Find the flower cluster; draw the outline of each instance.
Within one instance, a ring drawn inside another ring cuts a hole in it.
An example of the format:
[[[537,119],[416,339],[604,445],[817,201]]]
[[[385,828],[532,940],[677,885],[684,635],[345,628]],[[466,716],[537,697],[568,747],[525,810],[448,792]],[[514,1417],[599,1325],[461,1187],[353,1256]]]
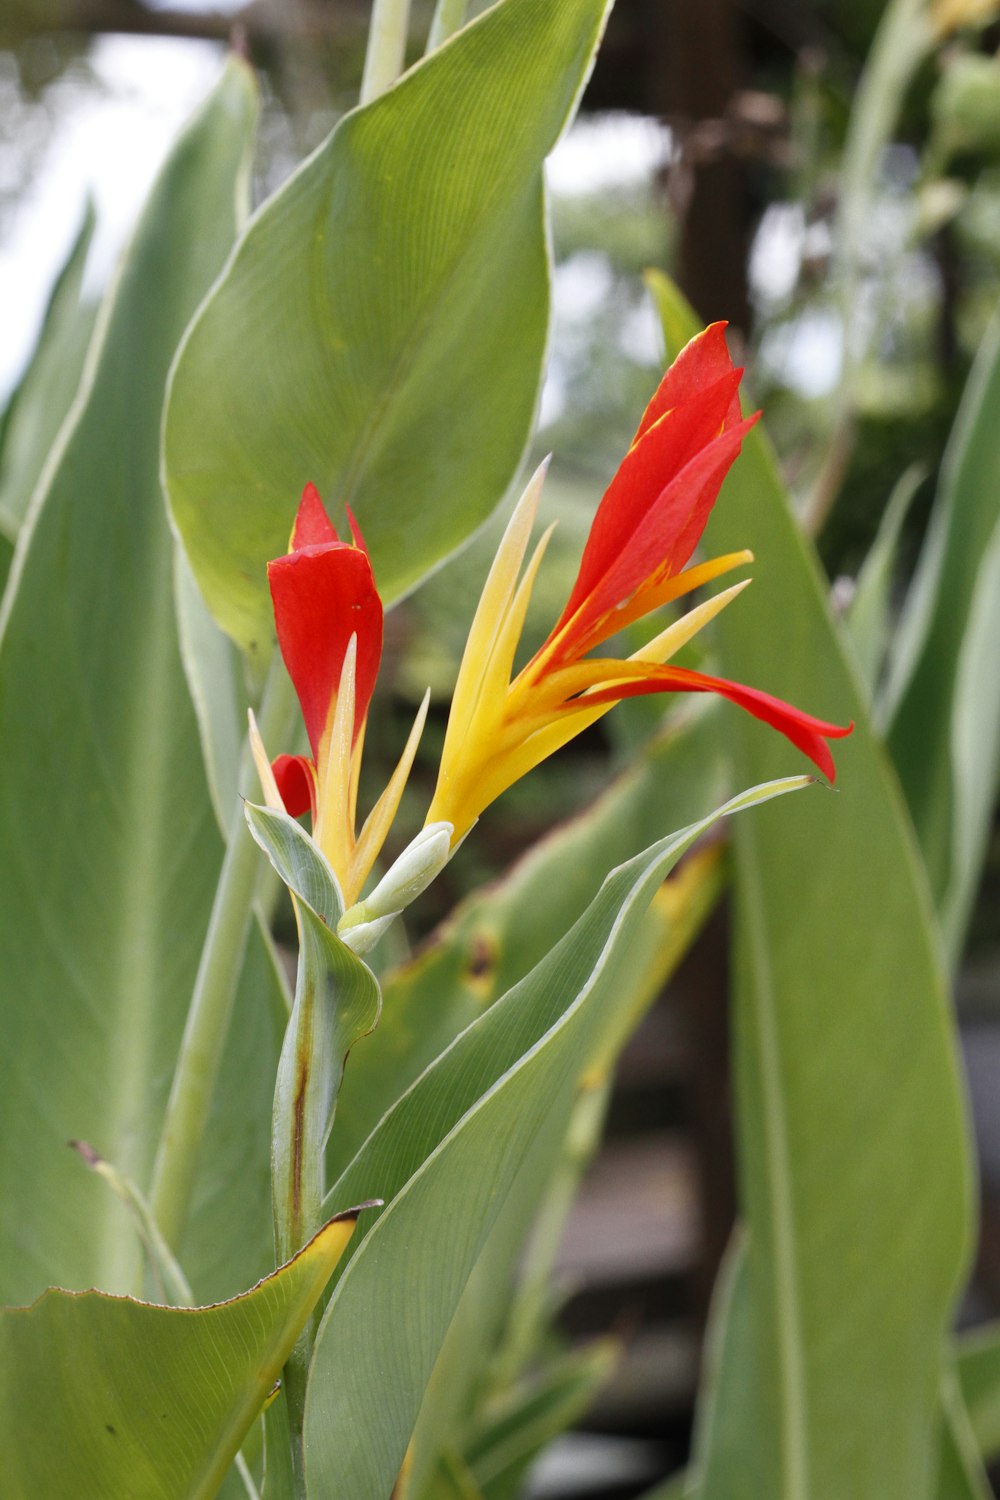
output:
[[[590,654],[624,627],[753,559],[747,550],[691,564],[720,487],[756,417],[742,418],[737,392],[742,371],[732,365],[721,324],[714,324],[690,342],[665,374],[596,513],[569,599],[545,641],[516,676],[513,667],[533,586],[552,528],[544,534],[524,568],[544,476],[544,465],[530,482],[508,525],[477,608],[456,682],[437,784],[424,831],[406,867],[421,863],[415,851],[432,849],[435,869],[500,793],[626,697],[657,692],[717,693],[780,731],[832,780],[836,772],[827,740],[847,735],[851,729],[824,722],[758,689],[666,663],[746,586],[746,579],[697,604],[626,660]],[[352,543],[341,543],[314,487],[306,486],[287,555],[268,564],[279,645],[299,698],[313,756],[280,756],[273,764],[274,783],[289,814],[312,813],[314,837],[335,871],[348,908],[357,900],[397,809],[426,714],[426,698],[395,773],[357,838],[354,831],[359,771],[366,717],[382,653],[382,608],[363,541],[351,516]],[[414,885],[427,883],[423,864]]]

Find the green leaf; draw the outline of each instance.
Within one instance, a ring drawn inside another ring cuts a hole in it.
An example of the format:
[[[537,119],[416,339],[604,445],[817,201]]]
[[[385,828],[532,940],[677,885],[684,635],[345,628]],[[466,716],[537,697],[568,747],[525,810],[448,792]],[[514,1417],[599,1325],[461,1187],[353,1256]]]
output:
[[[22,535],[0,625],[0,858],[5,874],[0,920],[0,1023],[4,1033],[0,1078],[7,1119],[0,1147],[0,1279],[5,1299],[27,1302],[48,1284],[133,1290],[139,1269],[137,1240],[126,1217],[65,1145],[71,1137],[87,1140],[128,1178],[145,1187],[206,925],[222,850],[205,785],[197,730],[179,658],[173,614],[172,546],[158,481],[159,426],[166,372],[177,339],[221,264],[235,232],[237,186],[242,180],[255,110],[254,82],[244,64],[234,62],[163,168],[105,309],[85,391],[40,501]],[[243,1226],[236,1220],[223,1233],[238,1244]]]
[[[4,1493],[12,1500],[73,1495],[74,1500],[105,1500],[114,1495],[134,1500],[211,1500],[276,1380],[299,1333],[318,1300],[354,1228],[354,1217],[346,1216],[325,1226],[297,1257],[240,1298],[207,1308],[176,1309],[88,1292],[48,1291],[30,1307],[0,1310],[0,1450],[4,1455]]]
[[[243,648],[266,657],[273,632],[264,563],[285,551],[299,493],[309,480],[338,508],[353,506],[370,547],[381,594],[390,601],[412,586],[489,514],[514,476],[531,429],[546,341],[548,272],[541,166],[575,106],[592,60],[609,0],[503,0],[371,104],[346,116],[326,142],[253,221],[220,283],[189,333],[175,367],[165,425],[165,475],[173,513],[198,582],[216,618]]]
[[[828,608],[818,564],[791,513],[766,441],[758,428],[749,437],[718,502],[705,539],[710,554],[749,545],[756,557],[754,584],[736,608],[717,622],[723,673],[790,699],[805,709],[857,728],[836,746],[840,792],[792,800],[739,822],[734,833],[738,912],[735,1050],[743,1197],[750,1230],[749,1265],[758,1345],[756,1379],[768,1394],[768,1408],[739,1463],[763,1465],[756,1494],[775,1500],[907,1500],[926,1491],[935,1426],[942,1341],[968,1260],[972,1217],[968,1134],[934,921],[898,787],[867,722],[864,704]],[[788,767],[791,751],[763,726],[733,712],[729,742],[740,775],[755,779]],[[738,1464],[705,1489],[706,1500],[732,1500],[744,1478]]]
[[[80,384],[86,352],[94,326],[96,307],[82,302],[81,293],[84,269],[95,226],[93,206],[88,203],[79,232],[53,289],[38,340],[29,365],[5,413],[0,442],[0,531],[13,542],[27,513],[29,502]]]
[[[181,657],[198,723],[212,804],[223,838],[227,838],[239,792],[239,779],[245,739],[249,698],[243,679],[243,663],[228,637],[220,631],[202,599],[182,549],[177,549],[175,560],[175,600]]]
[[[327,928],[334,929],[343,911],[342,897],[331,867],[313,840],[297,822],[286,813],[248,803],[245,807],[245,815],[252,835],[264,851],[282,882]]]
[[[758,1442],[759,1435],[775,1422],[771,1392],[767,1392],[759,1375],[759,1353],[755,1306],[750,1285],[746,1241],[739,1225],[729,1244],[714,1290],[703,1358],[703,1371],[696,1415],[692,1460],[680,1490],[686,1500],[700,1500],[703,1495],[722,1493],[729,1484],[729,1500],[754,1500],[762,1494],[778,1493],[779,1477],[770,1444]]]
[[[941,1386],[942,1422],[940,1460],[934,1500],[993,1500],[993,1490],[986,1475],[955,1370],[946,1367]]]
[[[516,1500],[529,1468],[546,1446],[585,1414],[599,1391],[608,1382],[621,1352],[616,1340],[603,1340],[551,1361],[532,1381],[526,1382],[480,1421],[465,1450],[465,1458],[486,1500]]]
[[[920,465],[912,465],[901,476],[892,492],[877,533],[858,576],[855,590],[846,615],[846,622],[870,697],[875,696],[891,635],[891,592],[894,580],[902,527],[926,473]]]
[[[968,1412],[978,1449],[986,1461],[991,1462],[1000,1456],[1000,1324],[994,1323],[961,1336],[957,1342],[957,1371],[963,1400]]]
[[[199,1299],[206,1302],[222,1300],[271,1270],[275,1261],[270,1192],[271,1114],[275,1079],[288,1011],[280,960],[257,923],[251,932],[234,1005],[234,1021],[230,1028],[211,1107],[198,1171],[195,1178],[190,1215],[179,1248],[179,1258]]]
[[[1000,314],[983,340],[968,382],[945,457],[932,522],[900,626],[900,642],[887,689],[890,746],[913,817],[951,960],[959,956],[985,852],[995,799],[1000,743],[1000,679],[994,668],[996,640],[1000,634],[1000,490],[994,481],[1000,461],[1000,430],[995,417],[1000,394]]]
[[[677,717],[661,736],[652,741],[592,806],[539,843],[499,884],[462,902],[416,960],[389,974],[384,981],[384,1011],[378,1030],[355,1052],[345,1076],[332,1144],[331,1169],[339,1172],[401,1093],[459,1032],[539,962],[551,946],[553,934],[566,931],[597,893],[605,871],[644,849],[652,830],[683,826],[725,797],[727,781],[711,704]],[[690,940],[716,897],[706,890],[702,904],[674,914],[674,954]],[[653,942],[664,940],[662,923],[650,916],[643,925]]]
[[[331,1191],[327,1203],[338,1203],[358,1181],[387,1202],[334,1290],[318,1337],[307,1396],[305,1437],[307,1477],[313,1494],[322,1495],[336,1484],[352,1495],[388,1494],[394,1482],[435,1360],[470,1273],[534,1142],[545,1132],[563,1133],[582,1070],[613,1026],[621,969],[645,907],[677,859],[715,820],[713,816],[657,844],[610,876],[586,914],[536,968],[456,1039],[393,1108]],[[725,805],[728,813],[805,783],[801,777],[753,790]],[[374,1430],[364,1414],[377,1408],[382,1417]]]

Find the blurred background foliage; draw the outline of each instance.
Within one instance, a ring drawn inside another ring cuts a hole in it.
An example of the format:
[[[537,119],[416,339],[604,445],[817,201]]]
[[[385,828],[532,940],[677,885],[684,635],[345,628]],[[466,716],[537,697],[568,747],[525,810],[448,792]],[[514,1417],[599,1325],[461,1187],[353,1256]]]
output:
[[[867,211],[845,269],[842,185],[856,90],[886,6],[868,0],[618,0],[579,121],[554,157],[550,174],[556,266],[551,361],[533,457],[555,454],[543,505],[559,526],[528,617],[527,641],[543,637],[570,585],[590,516],[629,439],[662,365],[659,325],[642,276],[652,266],[674,275],[704,320],[729,319],[805,527],[815,535],[839,605],[844,609],[903,474],[915,474],[902,528],[893,600],[900,601],[919,552],[947,439],[972,360],[1000,296],[1000,29],[989,5],[939,6],[940,33],[917,61],[866,177]],[[5,0],[0,26],[0,573],[37,474],[26,470],[44,393],[48,415],[72,399],[98,294],[128,221],[174,128],[232,39],[260,69],[264,98],[254,197],[268,195],[357,98],[368,18],[367,0],[261,0],[222,11],[121,0]],[[606,1327],[609,1306],[624,1331],[651,1312],[675,1331],[651,1367],[634,1360],[598,1407],[597,1425],[658,1440],[668,1463],[682,1459],[694,1382],[693,1346],[733,1209],[730,1146],[725,1136],[726,1038],[718,918],[684,978],[626,1054],[623,1085],[610,1110],[613,1129],[633,1148],[645,1130],[683,1128],[696,1163],[700,1208],[695,1212],[678,1177],[666,1190],[680,1215],[699,1219],[654,1290],[615,1297],[605,1281],[570,1303],[570,1328]],[[394,840],[400,847],[422,819],[444,727],[443,712],[478,592],[503,522],[502,514],[388,620],[381,712],[371,717],[366,774],[380,785],[427,683],[437,703]],[[417,939],[466,892],[502,870],[547,828],[588,803],[663,718],[661,702],[627,703],[484,815],[482,833],[422,905]],[[957,990],[984,1166],[984,1236],[968,1317],[1000,1312],[1000,1118],[989,1081],[1000,1053],[1000,846],[995,829]],[[74,157],[68,143],[102,107],[137,141],[126,168],[99,134]],[[621,1208],[610,1183],[599,1178],[587,1223],[603,1231]],[[413,55],[419,54],[433,8],[424,0],[413,8]],[[600,1494],[632,1494],[623,1463]],[[65,184],[56,213],[45,194],[56,177]],[[844,276],[853,277],[849,327],[844,318]],[[46,366],[46,339],[61,355]]]

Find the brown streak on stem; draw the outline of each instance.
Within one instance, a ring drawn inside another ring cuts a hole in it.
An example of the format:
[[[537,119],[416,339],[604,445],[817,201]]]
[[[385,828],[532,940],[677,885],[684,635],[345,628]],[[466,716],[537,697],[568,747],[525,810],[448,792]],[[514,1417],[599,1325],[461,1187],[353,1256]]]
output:
[[[292,1199],[293,1221],[298,1229],[301,1215],[302,1191],[303,1146],[305,1099],[308,1077],[308,1064],[303,1060],[300,1065],[293,1109],[293,1151],[292,1174]]]

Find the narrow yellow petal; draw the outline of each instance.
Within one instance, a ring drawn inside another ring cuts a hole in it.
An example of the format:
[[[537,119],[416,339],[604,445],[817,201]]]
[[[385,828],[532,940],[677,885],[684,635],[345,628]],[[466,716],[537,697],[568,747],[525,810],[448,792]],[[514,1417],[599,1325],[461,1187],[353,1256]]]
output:
[[[323,734],[317,759],[317,815],[314,838],[342,884],[349,870],[354,848],[353,822],[350,816],[351,757],[355,704],[357,637],[352,635],[345,655],[332,718]]]
[[[357,841],[351,865],[350,894],[345,890],[345,902],[348,907],[354,904],[380,851],[394,819],[415,757],[426,719],[430,698],[429,689],[421,703],[402,754],[389,782],[365,822]]]
[[[741,593],[752,580],[746,579],[705,601],[674,622],[656,637],[630,657],[630,661],[663,664]]]
[[[513,665],[538,571],[557,523],[553,522],[539,540],[501,625],[483,675],[481,692],[483,700],[499,701],[501,695],[505,695],[509,687]],[[515,705],[519,685],[516,681],[513,685]],[[504,712],[517,712],[508,705]]]
[[[486,581],[470,630],[455,687],[446,738],[460,745],[466,734],[480,697],[484,667],[490,657],[499,628],[515,594],[517,579],[528,545],[548,464],[547,459],[533,475],[512,514]]]
[[[263,743],[253,710],[248,708],[248,738],[252,755],[266,806],[272,810],[284,811],[284,804],[277,786],[269,758]]]

